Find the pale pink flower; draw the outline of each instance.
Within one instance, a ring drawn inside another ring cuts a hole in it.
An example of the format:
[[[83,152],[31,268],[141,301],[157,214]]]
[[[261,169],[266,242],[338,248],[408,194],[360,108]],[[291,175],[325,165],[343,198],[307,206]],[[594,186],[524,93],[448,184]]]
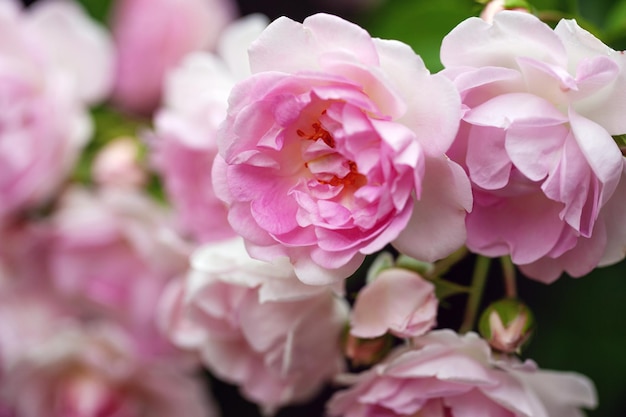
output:
[[[94,159],[91,170],[93,179],[95,183],[101,186],[139,188],[147,183],[147,174],[139,163],[139,144],[131,137],[121,137],[111,141],[100,150]]]
[[[0,109],[0,223],[18,211],[39,204],[51,195],[71,169],[82,147],[89,138],[92,126],[85,107],[104,98],[108,92],[112,78],[112,44],[105,31],[94,23],[77,5],[70,1],[41,1],[28,10],[23,10],[13,1],[3,1],[0,6]]]
[[[124,109],[141,114],[149,114],[157,108],[160,102],[162,85],[167,71],[179,64],[185,55],[194,51],[214,49],[220,33],[236,14],[235,2],[227,0],[116,0],[111,21],[111,25],[117,49],[117,73],[113,96],[113,101]]]
[[[146,341],[158,354],[162,349],[169,350],[163,337],[160,344],[155,319],[158,301],[168,281],[187,269],[188,248],[173,231],[167,213],[153,201],[134,190],[110,188],[95,192],[74,188],[64,195],[59,208],[52,218],[53,236],[50,243],[49,258],[49,273],[56,291],[91,314],[121,321],[145,336]]]
[[[454,81],[461,94],[466,109],[458,136],[449,155],[465,167],[473,186],[474,207],[466,222],[468,233],[467,245],[472,251],[488,256],[510,255],[527,275],[545,282],[554,281],[564,271],[573,276],[585,275],[597,266],[613,263],[623,258],[626,239],[623,204],[626,197],[626,186],[623,179],[624,159],[619,148],[611,136],[626,133],[626,78],[624,73],[625,57],[602,43],[571,20],[562,20],[554,30],[531,14],[503,11],[495,15],[493,25],[475,17],[462,22],[444,38],[440,56],[447,69],[443,72]]]
[[[414,340],[414,347],[397,348],[384,362],[363,373],[345,377],[352,385],[347,389],[339,392],[329,401],[329,415],[351,417],[394,417],[398,416],[442,417],[446,416],[465,417],[584,417],[581,407],[587,408],[596,406],[595,390],[590,380],[580,374],[541,370],[531,361],[520,363],[512,359],[505,361],[497,361],[492,357],[487,343],[472,332],[461,337],[448,329],[432,332]]]
[[[31,345],[11,367],[5,375],[2,385],[2,393],[8,404],[21,417],[91,417],[96,416],[153,417],[173,417],[182,415],[190,417],[208,417],[218,415],[199,380],[164,363],[149,362],[133,349],[132,336],[121,329],[113,326],[99,326],[85,327],[75,326],[56,333],[40,344]]]
[[[164,301],[163,325],[178,346],[198,353],[205,366],[220,379],[239,386],[244,396],[270,412],[281,406],[308,400],[343,367],[340,345],[340,336],[347,319],[347,306],[345,301],[328,288],[306,286],[296,278],[286,258],[272,264],[251,259],[247,256],[242,240],[237,238],[223,243],[206,245],[192,257],[193,268],[185,279],[172,286]]]
[[[433,328],[436,324],[438,301],[435,295],[435,286],[415,272],[399,268],[390,268],[382,271],[374,280],[359,291],[354,304],[351,319],[350,333],[354,336],[362,338],[374,338],[382,335],[389,331],[394,335],[401,338],[420,336]]]
[[[255,258],[270,260],[278,256],[289,256],[299,278],[307,283],[322,284],[342,279],[354,272],[366,255],[378,251],[391,241],[402,251],[420,259],[431,260],[447,255],[464,242],[464,216],[471,203],[469,184],[461,168],[444,156],[454,137],[460,116],[459,97],[444,77],[431,75],[409,46],[399,42],[372,38],[365,30],[335,16],[319,14],[308,18],[301,24],[284,17],[272,22],[250,48],[251,76],[236,85],[231,94],[228,115],[218,138],[219,155],[214,163],[213,178],[217,194],[229,204],[229,221],[238,234],[244,236],[249,253]]]
[[[214,195],[211,172],[217,149],[216,135],[219,123],[225,118],[230,90],[238,79],[250,73],[246,52],[248,46],[267,24],[266,17],[254,15],[233,22],[222,34],[218,48],[220,55],[199,52],[188,55],[181,64],[167,75],[164,92],[164,105],[157,113],[154,120],[155,132],[148,139],[153,152],[152,157],[154,164],[162,179],[168,196],[175,209],[182,230],[197,241],[205,242],[218,240],[235,235],[227,220],[227,210],[225,204]]]

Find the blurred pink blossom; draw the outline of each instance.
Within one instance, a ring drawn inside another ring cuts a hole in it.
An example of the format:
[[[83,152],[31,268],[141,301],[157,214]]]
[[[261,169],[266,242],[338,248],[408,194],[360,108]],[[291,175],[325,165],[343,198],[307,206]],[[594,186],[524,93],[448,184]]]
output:
[[[0,380],[5,373],[18,362],[23,354],[34,347],[44,345],[47,340],[57,333],[66,329],[76,324],[75,309],[71,306],[61,302],[45,287],[31,285],[23,286],[4,287],[0,292]],[[1,382],[0,387],[5,386]]]
[[[624,71],[626,59],[621,53],[612,50],[571,20],[562,20],[554,30],[531,14],[503,11],[495,15],[493,25],[475,17],[462,22],[444,38],[440,56],[447,69],[443,72],[454,81],[461,94],[466,109],[457,138],[449,155],[465,167],[473,185],[474,207],[466,222],[468,234],[467,246],[473,251],[491,257],[509,254],[528,276],[547,282],[557,279],[563,271],[573,276],[585,275],[597,266],[617,262],[623,258],[626,238],[624,159],[619,148],[611,136],[626,133],[626,77]]]
[[[8,215],[15,215],[18,210],[40,204],[51,195],[71,169],[82,147],[90,137],[91,123],[85,107],[105,98],[112,81],[113,57],[112,44],[105,30],[98,26],[73,2],[60,0],[41,1],[29,10],[23,10],[13,1],[3,1],[0,5],[0,106],[0,209],[0,224],[7,221]]]
[[[237,238],[222,243],[205,245],[192,258],[193,268],[185,279],[172,285],[164,300],[161,320],[175,344],[198,353],[209,370],[224,381],[238,385],[246,398],[257,403],[270,413],[280,406],[308,400],[342,368],[340,336],[347,319],[347,304],[328,288],[308,286],[297,280],[287,259],[272,264],[251,259],[247,255],[241,239]]]
[[[168,71],[176,66],[186,54],[195,51],[214,49],[221,31],[236,15],[235,2],[230,0],[115,0],[111,25],[117,49],[117,72],[113,96],[113,101],[125,110],[141,114],[149,114],[157,108],[160,102],[163,80]]]
[[[159,337],[155,320],[158,301],[169,280],[186,270],[188,248],[172,230],[168,214],[153,201],[133,190],[112,188],[94,192],[74,187],[64,195],[59,208],[52,219],[53,235],[50,244],[49,265],[52,282],[57,291],[90,314],[124,323],[145,338],[135,337],[139,341],[145,340],[147,347],[154,350],[156,355],[169,349],[164,339]]]
[[[365,30],[335,16],[320,14],[306,18],[303,25],[284,17],[272,22],[250,48],[251,76],[236,85],[231,94],[228,115],[218,138],[219,155],[214,163],[213,182],[217,195],[229,204],[229,221],[237,233],[244,237],[250,254],[255,258],[269,260],[279,257],[289,257],[301,281],[312,284],[325,284],[345,278],[357,269],[366,255],[378,251],[391,241],[402,251],[420,259],[431,260],[447,255],[465,242],[464,217],[471,204],[469,184],[462,169],[443,155],[454,139],[461,113],[459,98],[452,85],[444,77],[431,75],[409,46],[396,41],[373,39]]]
[[[139,353],[133,350],[132,336],[118,327],[108,326],[74,326],[52,335],[43,343],[29,346],[7,372],[2,385],[3,392],[8,404],[21,417],[91,417],[96,416],[153,417],[173,417],[183,415],[189,417],[210,417],[218,415],[200,381],[164,362],[158,363],[146,361]]]
[[[433,328],[436,324],[438,301],[435,295],[435,287],[415,272],[398,268],[392,268],[384,270],[370,283],[360,290],[356,298],[351,316],[351,322],[350,333],[354,336],[362,338],[373,338],[384,335],[388,331],[399,338],[408,338],[422,335]]]
[[[101,186],[139,188],[147,183],[147,174],[139,162],[139,144],[131,137],[121,137],[111,141],[98,152],[93,162],[92,168],[92,176],[95,183]]]
[[[0,228],[0,293],[7,289],[18,287],[27,287],[34,286],[46,291],[51,288],[44,278],[47,274],[47,255],[49,250],[51,236],[49,227],[43,222],[24,220],[26,221],[14,221]]]
[[[158,111],[154,120],[155,132],[148,139],[153,151],[153,161],[163,180],[169,199],[173,205],[184,233],[201,242],[214,241],[235,235],[227,220],[227,210],[225,204],[214,195],[211,172],[213,161],[217,153],[216,135],[219,123],[225,118],[229,92],[237,80],[249,73],[247,47],[267,24],[266,18],[260,15],[252,15],[234,22],[223,32],[218,48],[221,55],[196,52],[185,57],[181,65],[172,70],[166,78],[163,107]]]
[[[531,360],[520,364],[514,360],[498,361],[492,357],[487,343],[472,333],[460,336],[449,330],[439,330],[414,339],[414,347],[398,348],[382,363],[359,375],[347,375],[344,379],[352,385],[347,389],[336,393],[327,406],[331,416],[358,417],[392,417],[401,416],[440,417],[446,416],[465,417],[584,417],[581,407],[594,407],[597,401],[593,384],[584,376],[572,373],[540,370]]]

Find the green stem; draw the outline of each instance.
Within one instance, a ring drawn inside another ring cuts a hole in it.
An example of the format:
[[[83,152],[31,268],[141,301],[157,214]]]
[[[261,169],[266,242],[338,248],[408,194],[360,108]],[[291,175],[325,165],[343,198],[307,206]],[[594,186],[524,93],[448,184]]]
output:
[[[472,278],[471,289],[467,303],[463,322],[459,330],[460,333],[465,333],[473,329],[481,302],[484,288],[487,278],[491,261],[492,259],[478,255],[477,257]]]
[[[516,277],[515,267],[512,262],[510,256],[504,256],[500,258],[503,274],[505,289],[505,293],[507,298],[513,299],[517,298]]]
[[[428,274],[433,277],[438,277],[442,276],[453,266],[460,261],[466,257],[468,253],[468,249],[464,246],[459,249],[447,257],[435,263],[433,270]]]

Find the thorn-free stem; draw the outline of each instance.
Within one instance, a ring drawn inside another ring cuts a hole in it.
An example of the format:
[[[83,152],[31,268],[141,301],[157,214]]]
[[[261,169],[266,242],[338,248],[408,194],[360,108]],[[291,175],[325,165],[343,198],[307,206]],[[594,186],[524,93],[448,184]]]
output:
[[[491,258],[478,255],[476,261],[472,278],[471,289],[467,303],[463,322],[459,330],[460,333],[466,333],[474,328],[476,319],[481,302],[484,289],[488,274],[491,261]]]
[[[512,262],[510,256],[504,256],[500,258],[503,274],[504,283],[505,287],[505,293],[507,298],[513,299],[517,298],[516,275],[515,267]]]

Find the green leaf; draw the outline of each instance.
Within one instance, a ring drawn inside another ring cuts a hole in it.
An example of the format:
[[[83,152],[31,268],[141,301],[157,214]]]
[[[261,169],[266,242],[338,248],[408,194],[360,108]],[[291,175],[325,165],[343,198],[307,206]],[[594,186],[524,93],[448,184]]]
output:
[[[621,134],[623,135],[617,135],[613,136],[613,138],[616,143],[620,148],[625,147],[626,147],[626,134]]]
[[[431,72],[436,72],[443,68],[439,58],[440,45],[443,37],[462,21],[468,17],[476,15],[480,10],[480,6],[473,0],[449,0],[427,1],[405,0],[389,0],[373,14],[362,22],[363,26],[367,28],[372,36],[388,39],[394,39],[402,41],[410,45],[416,53],[420,55]]]
[[[113,0],[75,0],[84,7],[88,14],[94,19],[100,22],[105,23],[107,22],[112,4],[113,4]]]

